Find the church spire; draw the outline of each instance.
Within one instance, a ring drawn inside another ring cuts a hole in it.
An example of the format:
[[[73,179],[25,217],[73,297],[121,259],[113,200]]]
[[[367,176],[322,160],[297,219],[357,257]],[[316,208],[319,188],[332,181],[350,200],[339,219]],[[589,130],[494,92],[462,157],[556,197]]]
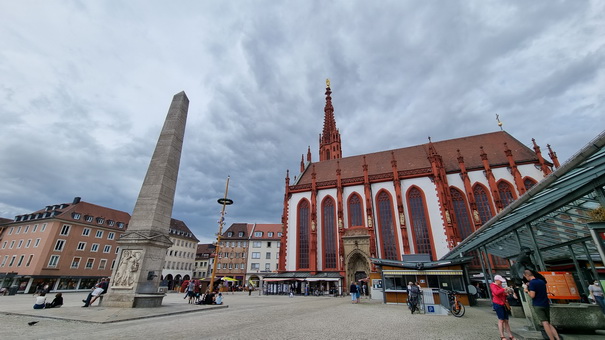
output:
[[[324,110],[324,121],[323,130],[319,140],[320,142],[319,149],[320,161],[342,158],[341,143],[340,135],[338,129],[336,128],[336,124],[334,116],[334,110],[331,99],[331,93],[330,82],[328,78],[326,81],[326,102]]]

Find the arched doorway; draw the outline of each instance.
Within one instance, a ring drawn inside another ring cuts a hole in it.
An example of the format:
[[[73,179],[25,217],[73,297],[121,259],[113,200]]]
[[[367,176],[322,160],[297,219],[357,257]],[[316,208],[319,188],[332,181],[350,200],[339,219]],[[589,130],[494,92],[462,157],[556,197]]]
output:
[[[349,286],[352,282],[356,282],[369,276],[370,270],[370,264],[369,260],[365,254],[359,250],[354,250],[348,255],[346,265],[346,270],[347,286]]]
[[[169,290],[172,290],[174,285],[174,280],[172,274],[167,274],[164,279],[167,281],[167,285]]]
[[[252,284],[255,288],[259,288],[260,286],[260,280],[258,276],[256,275],[252,275],[248,281],[247,285],[248,284]]]
[[[177,292],[181,292],[181,290],[182,278],[180,274],[177,274],[174,279],[174,284],[173,289],[179,291]]]

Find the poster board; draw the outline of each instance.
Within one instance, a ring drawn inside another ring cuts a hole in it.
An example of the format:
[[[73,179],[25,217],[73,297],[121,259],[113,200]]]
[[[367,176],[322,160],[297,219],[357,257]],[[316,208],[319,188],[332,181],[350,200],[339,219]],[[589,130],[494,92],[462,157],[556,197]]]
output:
[[[581,298],[572,274],[569,272],[539,272],[544,276],[547,281],[548,298],[553,299],[581,300]]]

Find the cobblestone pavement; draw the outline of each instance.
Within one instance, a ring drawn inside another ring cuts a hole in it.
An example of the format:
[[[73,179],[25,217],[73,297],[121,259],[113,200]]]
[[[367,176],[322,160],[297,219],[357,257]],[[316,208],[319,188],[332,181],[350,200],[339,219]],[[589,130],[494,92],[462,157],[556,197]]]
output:
[[[318,297],[259,296],[255,294],[248,296],[246,292],[224,295],[227,308],[104,324],[99,324],[43,318],[34,316],[51,316],[59,310],[31,310],[31,316],[7,314],[13,309],[21,309],[34,304],[31,295],[0,297],[0,339],[81,339],[85,337],[108,339],[179,339],[188,337],[199,339],[421,339],[461,339],[470,340],[499,339],[495,314],[488,308],[475,307],[467,309],[465,317],[457,318],[452,316],[411,314],[405,305],[385,305],[379,302],[363,299],[361,304],[352,304],[349,298]],[[64,294],[66,304],[61,309],[76,311],[85,317],[111,313],[117,310],[101,307],[81,308],[80,300],[86,296],[82,293]],[[193,311],[201,306],[189,305],[182,298],[182,294],[169,294],[163,301],[167,304],[182,304]],[[39,321],[34,326],[27,326],[30,321]]]

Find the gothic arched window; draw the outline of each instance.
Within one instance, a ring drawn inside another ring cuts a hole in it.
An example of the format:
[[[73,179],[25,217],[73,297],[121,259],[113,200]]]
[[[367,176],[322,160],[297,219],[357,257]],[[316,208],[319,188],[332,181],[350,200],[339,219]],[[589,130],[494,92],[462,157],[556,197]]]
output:
[[[534,186],[537,182],[531,178],[527,177],[526,177],[523,182],[526,190],[528,190]]]
[[[381,191],[377,197],[378,209],[378,225],[380,236],[383,258],[393,260],[399,260],[398,255],[396,238],[394,229],[395,225],[393,219],[391,196],[385,191]]]
[[[348,207],[349,227],[358,226],[364,226],[363,219],[363,212],[361,199],[358,194],[354,193],[350,197],[348,201]]]
[[[408,191],[408,199],[410,210],[410,216],[415,245],[415,250],[417,254],[430,254],[432,259],[432,250],[429,225],[427,220],[424,199],[422,193],[418,188],[414,187]]]
[[[310,232],[309,228],[310,220],[310,215],[309,202],[306,200],[302,200],[298,207],[297,225],[298,235],[298,268],[309,268],[309,236]]]
[[[513,190],[511,185],[505,181],[502,181],[498,183],[498,188],[500,199],[502,203],[503,207],[505,207],[512,203],[515,199],[515,197],[513,193]]]
[[[335,206],[334,201],[330,196],[324,200],[322,207],[322,233],[323,237],[322,241],[324,258],[324,269],[336,269],[337,257],[336,227],[335,218]]]
[[[493,215],[493,214],[487,192],[482,185],[476,184],[473,191],[480,219],[482,224],[485,224]]]
[[[459,237],[463,240],[470,235],[473,231],[471,220],[469,215],[469,211],[463,194],[458,189],[451,187],[450,191],[453,203],[454,211],[456,220],[458,227]]]

